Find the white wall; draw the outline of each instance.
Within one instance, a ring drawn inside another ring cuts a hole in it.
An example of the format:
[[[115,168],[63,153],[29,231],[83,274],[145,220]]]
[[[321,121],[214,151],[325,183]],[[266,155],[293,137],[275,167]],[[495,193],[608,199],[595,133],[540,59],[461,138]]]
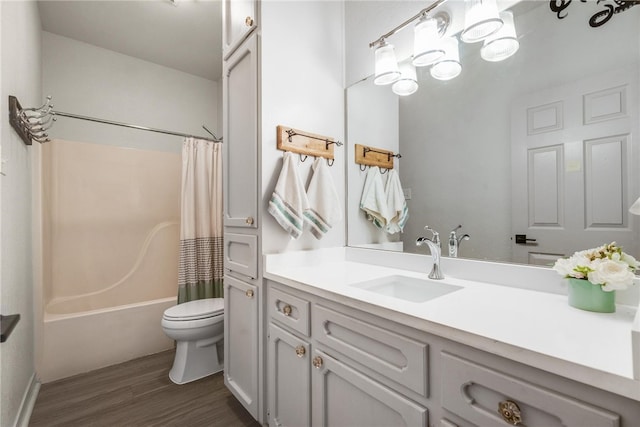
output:
[[[216,82],[47,32],[43,32],[43,89],[45,94],[52,95],[55,110],[87,116],[196,135],[210,136],[200,127],[204,124],[217,135],[221,136],[220,120],[221,90]],[[182,137],[172,136],[61,117],[49,133],[53,137],[75,141],[100,143],[166,151],[180,151]]]
[[[25,419],[18,419],[24,415],[29,405],[26,398],[35,377],[34,364],[33,277],[32,273],[31,188],[32,157],[37,162],[39,147],[35,145],[27,147],[8,124],[7,98],[10,94],[16,96],[24,107],[41,105],[41,64],[40,19],[36,2],[15,2],[1,1],[0,5],[1,51],[1,92],[0,101],[2,164],[0,219],[1,223],[0,266],[0,312],[4,315],[20,313],[21,319],[9,339],[0,345],[0,426],[11,426]]]
[[[261,3],[261,95],[262,203],[263,253],[282,252],[292,250],[341,246],[345,245],[345,219],[336,225],[319,241],[307,231],[297,240],[291,240],[270,214],[266,213],[269,199],[274,189],[281,168],[283,152],[276,149],[276,125],[283,125],[317,134],[325,135],[344,142],[343,27],[343,3],[330,1],[303,1],[297,2],[268,0]],[[345,146],[335,148],[335,162],[330,170],[342,204],[345,188]],[[310,158],[299,166],[302,179],[306,184],[314,159]]]

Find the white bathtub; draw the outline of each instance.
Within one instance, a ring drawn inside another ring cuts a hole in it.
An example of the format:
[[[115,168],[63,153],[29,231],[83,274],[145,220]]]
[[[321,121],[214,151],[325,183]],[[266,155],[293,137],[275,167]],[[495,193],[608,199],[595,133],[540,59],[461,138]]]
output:
[[[38,373],[41,381],[45,383],[77,374],[89,371],[169,349],[173,347],[173,341],[166,337],[161,327],[160,323],[164,310],[176,304],[176,297],[161,299],[97,310],[68,314],[53,314],[45,313],[43,325],[43,340],[41,365]]]

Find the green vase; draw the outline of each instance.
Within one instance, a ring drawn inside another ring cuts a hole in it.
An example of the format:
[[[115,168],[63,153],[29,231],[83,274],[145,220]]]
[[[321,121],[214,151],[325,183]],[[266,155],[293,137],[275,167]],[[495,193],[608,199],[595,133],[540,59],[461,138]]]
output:
[[[583,279],[569,278],[569,286],[568,301],[570,306],[580,309],[588,311],[604,313],[612,313],[616,311],[615,302],[615,291],[607,292],[603,291],[600,285],[595,285],[587,280]]]

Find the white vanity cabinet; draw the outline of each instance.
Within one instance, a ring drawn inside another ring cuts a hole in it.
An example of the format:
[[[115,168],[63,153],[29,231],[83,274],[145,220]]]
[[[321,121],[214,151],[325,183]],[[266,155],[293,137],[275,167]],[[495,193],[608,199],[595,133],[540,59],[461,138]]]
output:
[[[640,425],[640,402],[496,355],[429,332],[392,321],[382,312],[376,315],[366,311],[366,306],[344,298],[327,298],[327,294],[315,295],[313,287],[305,286],[305,291],[267,280],[267,311],[269,326],[268,375],[267,394],[270,426],[390,426],[505,427],[509,425],[523,425],[529,427],[635,427]]]
[[[277,426],[427,426],[428,414],[425,406],[412,400],[396,390],[405,386],[398,384],[390,385],[389,376],[406,380],[412,386],[426,394],[425,376],[412,381],[400,371],[425,374],[427,346],[399,336],[379,327],[348,317],[323,305],[312,297],[268,282],[267,293],[268,335],[268,402],[269,424]],[[402,354],[408,347],[412,347],[407,359]],[[377,370],[383,371],[385,375],[376,375]],[[351,326],[350,320],[358,322]]]
[[[226,60],[249,34],[256,29],[258,24],[257,9],[257,0],[223,0],[223,56]]]

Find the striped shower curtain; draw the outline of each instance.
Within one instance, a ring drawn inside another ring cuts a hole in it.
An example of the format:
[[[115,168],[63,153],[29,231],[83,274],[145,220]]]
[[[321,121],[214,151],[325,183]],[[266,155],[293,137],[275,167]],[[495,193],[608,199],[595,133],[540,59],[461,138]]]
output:
[[[178,303],[206,298],[223,297],[223,262],[222,205],[222,163],[221,144],[194,138],[186,138],[183,143],[182,164],[181,222]]]

